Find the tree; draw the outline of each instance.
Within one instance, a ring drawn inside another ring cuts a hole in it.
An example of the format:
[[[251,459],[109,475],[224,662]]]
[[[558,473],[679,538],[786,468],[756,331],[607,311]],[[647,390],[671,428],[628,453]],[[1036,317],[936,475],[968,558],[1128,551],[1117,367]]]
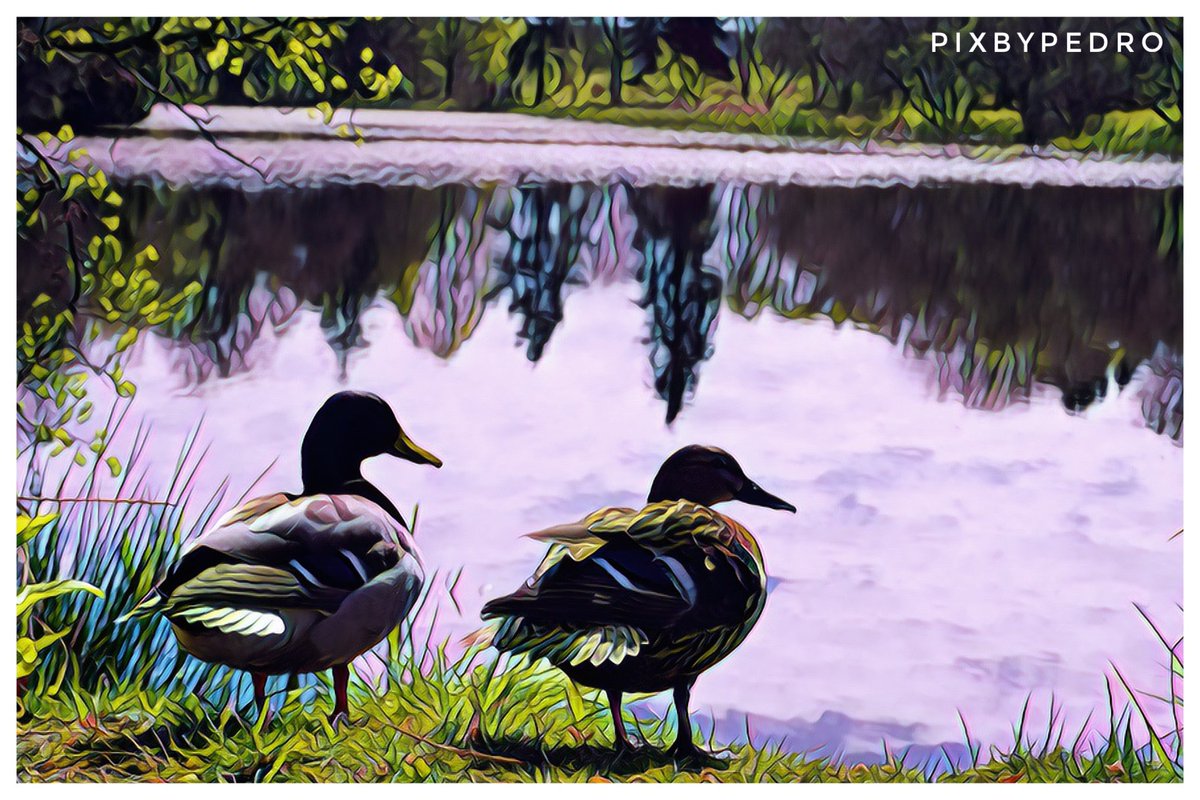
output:
[[[1102,18],[1076,19],[984,19],[977,21],[975,29],[991,38],[997,33],[1008,36],[1013,46],[1007,51],[991,50],[974,58],[970,66],[971,78],[983,93],[991,95],[990,107],[1015,110],[1021,117],[1023,142],[1027,144],[1045,143],[1059,136],[1079,136],[1090,118],[1135,105],[1137,85],[1127,56],[1116,52],[1114,41],[1116,32],[1127,28],[1126,21]],[[1065,46],[1068,33],[1081,33],[1081,41],[1086,44],[1092,34],[1105,36],[1110,46],[1105,51],[1072,53]],[[1044,35],[1056,37],[1060,45],[1045,51],[1036,45],[1026,49],[1018,44],[1018,35],[1032,34],[1039,43]]]
[[[774,77],[766,91],[768,104],[773,103],[782,89],[797,76],[803,75],[809,79],[812,94],[805,106],[814,109],[826,109],[842,116],[854,110],[864,113],[875,113],[894,102],[898,87],[885,67],[890,52],[903,42],[905,34],[894,20],[867,18],[770,18],[763,21],[757,40],[763,63]]]
[[[438,65],[442,73],[443,79],[442,98],[447,101],[453,96],[457,71],[457,64],[458,54],[461,48],[461,39],[462,19],[457,17],[438,19],[433,25],[435,35],[431,37]]]
[[[953,33],[972,29],[965,21],[953,19],[930,20],[914,18],[905,18],[897,23],[897,32],[904,31],[903,44],[883,67],[912,108],[931,125],[944,141],[964,133],[973,111],[980,106],[982,99],[980,88],[970,77],[974,56],[946,50],[933,51],[930,43],[934,32]]]
[[[623,104],[623,73],[626,56],[623,29],[632,27],[618,17],[601,17],[600,24],[610,52],[609,71],[609,106],[619,106]]]
[[[508,52],[508,77],[514,96],[519,97],[519,86],[523,77],[532,76],[534,85],[532,99],[529,106],[537,107],[546,99],[548,78],[551,93],[557,89],[566,71],[566,62],[563,53],[572,46],[572,34],[570,21],[564,18],[526,18],[524,32],[512,44]]]
[[[1133,67],[1141,81],[1140,90],[1142,103],[1150,108],[1169,125],[1176,135],[1182,136],[1184,99],[1183,86],[1183,24],[1180,18],[1139,19],[1136,27],[1139,32],[1160,34],[1163,42],[1162,48],[1156,53],[1135,52]]]
[[[771,108],[786,88],[800,75],[809,74],[816,95],[821,72],[817,52],[816,39],[823,21],[818,19],[786,17],[764,19],[755,38],[759,62],[769,70],[772,77],[769,85],[763,88],[764,102]],[[814,99],[813,106],[820,105],[820,101]]]

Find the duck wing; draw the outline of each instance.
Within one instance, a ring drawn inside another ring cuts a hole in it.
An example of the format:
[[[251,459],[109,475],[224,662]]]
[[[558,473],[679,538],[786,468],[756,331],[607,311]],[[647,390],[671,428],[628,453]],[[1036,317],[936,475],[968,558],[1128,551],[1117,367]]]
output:
[[[552,545],[534,574],[519,590],[485,604],[482,617],[496,621],[478,633],[474,641],[491,643],[500,649],[547,658],[556,664],[617,663],[638,653],[657,633],[701,632],[743,623],[752,600],[760,590],[760,581],[744,559],[735,554],[736,524],[709,508],[686,502],[664,502],[649,505],[639,511],[621,508],[601,509],[578,523],[559,526],[529,535]]]
[[[616,624],[632,626],[643,631],[669,627],[694,609],[698,598],[696,570],[708,554],[709,542],[718,543],[726,527],[719,515],[704,507],[688,503],[654,503],[638,511],[626,508],[604,508],[576,523],[558,526],[529,535],[538,540],[550,542],[552,546],[532,577],[518,591],[487,603],[483,610],[483,617],[515,616],[537,623],[576,627]]]
[[[533,623],[570,627],[616,624],[635,627],[644,631],[668,626],[693,608],[696,600],[694,585],[677,559],[663,555],[626,537],[615,537],[579,560],[572,557],[561,557],[512,594],[491,601],[484,606],[483,617],[509,616],[520,617]]]
[[[374,502],[352,495],[313,495],[294,498],[280,494],[255,499],[228,514],[186,550],[177,564],[143,604],[197,624],[254,626],[239,613],[247,609],[309,608],[331,615],[347,596],[399,562],[402,550],[412,550],[406,529]]]

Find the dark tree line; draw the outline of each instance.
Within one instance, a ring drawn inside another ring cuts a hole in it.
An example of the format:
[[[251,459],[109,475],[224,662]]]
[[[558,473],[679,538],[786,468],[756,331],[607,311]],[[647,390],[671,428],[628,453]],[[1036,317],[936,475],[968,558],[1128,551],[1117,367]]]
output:
[[[693,109],[731,104],[742,114],[770,116],[808,112],[879,119],[910,109],[947,140],[968,133],[972,113],[993,110],[1017,112],[1021,139],[1029,144],[1082,133],[1090,120],[1111,111],[1150,110],[1178,133],[1182,128],[1182,20],[1165,18],[962,18],[557,18],[401,18],[369,19],[161,18],[111,19],[29,18],[18,21],[18,123],[32,131],[68,122],[78,130],[136,120],[155,102],[383,105],[444,104],[463,109],[498,110],[520,107],[626,106]],[[934,34],[1007,35],[1013,47],[979,52],[931,47]],[[1105,35],[1108,45],[1102,52],[1069,52],[1064,43],[1071,32]],[[1017,34],[1057,34],[1058,45],[1045,51],[1017,46]],[[1117,52],[1116,33],[1132,34],[1134,52]],[[1161,45],[1155,53],[1144,50],[1142,41]]]

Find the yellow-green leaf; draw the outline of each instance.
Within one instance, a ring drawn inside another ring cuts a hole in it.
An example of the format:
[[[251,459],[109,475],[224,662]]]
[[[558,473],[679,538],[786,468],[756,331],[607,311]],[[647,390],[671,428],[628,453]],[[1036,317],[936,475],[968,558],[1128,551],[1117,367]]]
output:
[[[33,517],[17,514],[17,547],[21,546],[36,536],[44,527],[59,517],[58,513],[50,513]]]
[[[138,336],[138,330],[133,327],[129,327],[118,339],[115,346],[117,352],[122,352],[134,343]]]
[[[229,49],[227,40],[223,39],[218,39],[216,46],[206,54],[206,61],[211,69],[216,70],[222,66],[226,59]]]
[[[77,173],[71,175],[68,179],[67,187],[63,195],[64,201],[70,199],[79,189],[86,184],[86,177]]]
[[[37,602],[74,592],[85,591],[103,600],[104,594],[100,589],[85,582],[74,580],[57,580],[41,583],[29,584],[23,587],[18,591],[16,599],[17,605],[17,615],[21,616],[33,607]]]

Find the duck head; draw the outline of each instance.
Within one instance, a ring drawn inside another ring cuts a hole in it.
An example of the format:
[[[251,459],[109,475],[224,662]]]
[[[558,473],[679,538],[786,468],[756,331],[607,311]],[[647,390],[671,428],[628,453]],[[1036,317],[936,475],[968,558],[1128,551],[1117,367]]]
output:
[[[344,391],[332,395],[316,413],[305,435],[301,448],[302,475],[306,493],[330,491],[347,482],[361,478],[360,468],[362,460],[379,455],[390,455],[416,463],[442,467],[441,460],[412,441],[403,430],[390,406],[377,395],[364,392]]]
[[[748,477],[735,459],[724,450],[712,446],[690,445],[672,454],[661,466],[653,482],[648,499],[651,503],[669,500],[685,500],[707,506],[730,500],[735,500],[774,509],[796,512],[795,506],[764,490]]]

